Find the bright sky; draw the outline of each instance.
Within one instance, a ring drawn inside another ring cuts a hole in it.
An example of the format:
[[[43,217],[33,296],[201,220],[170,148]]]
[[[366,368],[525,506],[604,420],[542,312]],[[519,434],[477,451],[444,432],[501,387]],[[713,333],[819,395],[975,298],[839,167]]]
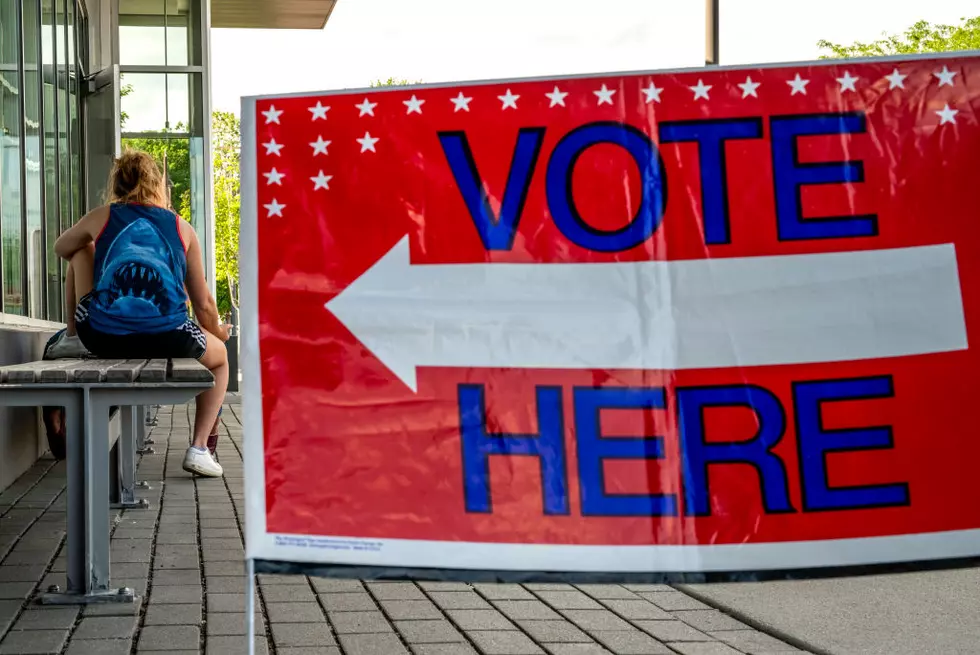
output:
[[[393,77],[434,82],[700,66],[704,60],[704,0],[340,0],[325,29],[317,31],[250,30],[213,30],[212,35],[212,88],[214,109],[239,112],[240,96],[288,92],[317,91],[366,87],[374,79]],[[815,59],[820,54],[816,44],[821,38],[843,43],[874,40],[884,32],[900,32],[921,18],[934,23],[956,23],[961,18],[980,14],[977,0],[732,0],[721,0],[721,63],[738,64]]]

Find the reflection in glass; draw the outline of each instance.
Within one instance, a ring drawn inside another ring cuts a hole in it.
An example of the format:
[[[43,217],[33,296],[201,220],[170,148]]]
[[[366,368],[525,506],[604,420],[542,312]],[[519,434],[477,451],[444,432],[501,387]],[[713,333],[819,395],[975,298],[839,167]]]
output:
[[[121,103],[121,127],[123,133],[152,132],[187,132],[189,120],[189,75],[169,73],[127,73],[122,76]]]
[[[56,31],[55,52],[58,63],[56,76],[57,98],[57,125],[59,192],[58,204],[61,223],[66,228],[73,224],[77,218],[71,216],[71,190],[73,182],[70,167],[71,157],[69,135],[69,117],[70,113],[67,83],[68,79],[67,54],[67,3],[60,0],[56,0]]]
[[[45,247],[42,229],[43,220],[42,189],[42,167],[40,97],[41,87],[39,60],[38,4],[33,0],[17,0],[23,2],[24,82],[24,170],[26,195],[24,201],[26,207],[27,229],[26,241],[27,254],[28,313],[35,318],[44,318],[42,289],[44,281],[44,265]]]
[[[188,18],[192,7],[196,8],[197,2],[188,0],[119,0],[120,64],[125,65],[160,65],[181,66],[190,64],[188,37]]]
[[[0,278],[3,294],[2,311],[15,314],[24,314],[22,262],[21,181],[21,160],[20,137],[23,128],[20,111],[20,87],[17,73],[20,39],[17,18],[18,7],[16,2],[1,0],[0,5],[0,259],[2,263]]]
[[[42,61],[44,73],[43,84],[43,118],[42,125],[44,140],[43,162],[45,199],[44,218],[46,226],[46,250],[48,254],[46,272],[46,281],[48,292],[48,320],[63,321],[63,282],[60,260],[54,253],[54,244],[61,231],[59,204],[58,148],[55,65],[55,28],[54,5],[49,2],[43,2],[41,18],[42,26]]]

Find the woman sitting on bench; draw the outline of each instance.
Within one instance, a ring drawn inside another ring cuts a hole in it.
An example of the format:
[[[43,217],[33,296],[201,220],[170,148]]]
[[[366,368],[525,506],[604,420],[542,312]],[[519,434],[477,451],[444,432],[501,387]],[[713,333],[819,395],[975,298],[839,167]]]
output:
[[[108,184],[107,204],[88,213],[56,240],[55,253],[70,262],[66,279],[68,311],[67,329],[52,346],[51,351],[88,351],[102,359],[196,358],[214,374],[214,387],[198,396],[193,442],[183,460],[183,469],[191,473],[219,478],[224,472],[207,447],[212,426],[216,423],[228,384],[227,329],[219,323],[219,313],[205,280],[202,251],[193,227],[167,208],[168,191],[163,174],[151,154],[129,150],[115,161]],[[187,302],[189,298],[200,326],[189,318]]]

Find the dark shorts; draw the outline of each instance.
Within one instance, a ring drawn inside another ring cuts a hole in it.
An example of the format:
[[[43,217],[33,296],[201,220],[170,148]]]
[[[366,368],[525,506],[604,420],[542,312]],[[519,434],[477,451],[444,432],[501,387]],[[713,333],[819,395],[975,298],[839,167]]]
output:
[[[95,329],[87,322],[91,297],[87,295],[79,301],[76,308],[75,317],[77,335],[85,347],[96,356],[103,359],[156,359],[187,358],[200,359],[205,353],[207,344],[206,335],[198,325],[189,319],[186,323],[174,330],[154,334],[138,333],[123,335],[108,334]]]

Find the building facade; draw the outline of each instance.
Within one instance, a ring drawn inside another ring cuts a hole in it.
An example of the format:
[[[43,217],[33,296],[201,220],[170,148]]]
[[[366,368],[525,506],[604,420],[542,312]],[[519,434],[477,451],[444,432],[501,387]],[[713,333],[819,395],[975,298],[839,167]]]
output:
[[[324,26],[337,0],[0,0],[0,366],[39,359],[45,341],[64,321],[64,263],[54,255],[53,245],[60,233],[101,202],[113,157],[128,145],[153,152],[167,173],[174,209],[193,224],[201,240],[212,290],[214,285],[214,231],[211,187],[209,43],[209,27],[320,29]],[[0,410],[0,490],[12,481],[47,449],[36,410]]]

